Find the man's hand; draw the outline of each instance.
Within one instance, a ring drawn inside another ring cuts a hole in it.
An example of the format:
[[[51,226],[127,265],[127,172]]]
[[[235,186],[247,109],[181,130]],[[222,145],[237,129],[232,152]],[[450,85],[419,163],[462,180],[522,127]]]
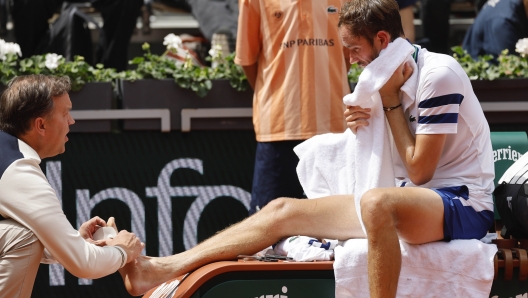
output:
[[[118,246],[124,249],[127,254],[127,263],[135,259],[139,256],[145,245],[136,235],[125,230],[120,231],[115,238],[96,240],[98,241],[93,240],[93,234],[101,227],[113,227],[117,232],[118,230],[115,223],[115,219],[112,217],[106,222],[97,216],[82,224],[78,231],[87,242],[100,246]]]
[[[346,106],[346,109],[344,113],[345,118],[347,123],[347,127],[351,129],[353,133],[356,133],[358,128],[362,126],[369,126],[369,122],[366,120],[370,118],[370,113],[371,109],[369,108],[364,109],[359,106]]]
[[[104,241],[98,240],[100,241],[97,241],[93,240],[93,234],[101,227],[103,227],[107,225],[107,224],[104,220],[97,216],[94,217],[81,225],[82,226],[78,230],[82,238],[84,238],[87,242],[92,243],[99,246],[104,246]]]
[[[396,106],[400,104],[400,100],[399,95],[400,89],[409,78],[412,74],[413,70],[411,66],[406,62],[398,67],[391,77],[387,82],[379,91],[382,101],[384,107],[391,107]]]
[[[132,261],[136,259],[140,254],[145,245],[146,244],[142,243],[138,237],[136,237],[134,233],[131,233],[125,230],[121,230],[114,239],[106,239],[106,244],[110,246],[118,246],[124,249],[127,254],[127,263]]]

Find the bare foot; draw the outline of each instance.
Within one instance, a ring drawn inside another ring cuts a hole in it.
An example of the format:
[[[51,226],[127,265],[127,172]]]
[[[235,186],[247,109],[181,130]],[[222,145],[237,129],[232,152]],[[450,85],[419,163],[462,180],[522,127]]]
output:
[[[156,262],[156,258],[144,256],[140,256],[135,260],[130,262],[122,268],[119,271],[124,281],[125,287],[130,294],[134,296],[138,296],[143,294],[154,287],[172,278],[172,274],[163,269],[162,265]]]

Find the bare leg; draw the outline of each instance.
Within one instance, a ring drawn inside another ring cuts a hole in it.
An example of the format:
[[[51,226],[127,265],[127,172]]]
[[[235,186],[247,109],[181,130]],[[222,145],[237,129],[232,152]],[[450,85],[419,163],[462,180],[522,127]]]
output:
[[[362,197],[361,204],[362,219],[365,225],[368,237],[368,268],[369,288],[371,297],[380,297],[387,298],[396,296],[398,280],[401,267],[401,253],[398,238],[410,243],[419,244],[437,241],[443,239],[443,225],[444,209],[442,200],[437,193],[429,189],[409,187],[407,188],[396,188],[374,189],[369,191]]]
[[[259,212],[239,223],[234,225],[206,240],[190,250],[172,256],[157,258],[141,257],[125,266],[120,271],[128,291],[133,295],[139,295],[166,281],[196,269],[211,262],[235,259],[238,254],[253,254],[269,246],[286,237],[294,235],[303,235],[320,238],[340,239],[361,238],[365,237],[356,214],[353,196],[332,196],[313,200],[303,200],[280,198],[271,202]]]

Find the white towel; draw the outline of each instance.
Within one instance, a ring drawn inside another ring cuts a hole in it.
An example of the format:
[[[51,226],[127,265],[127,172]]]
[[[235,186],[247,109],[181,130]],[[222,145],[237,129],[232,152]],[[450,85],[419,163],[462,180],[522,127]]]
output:
[[[361,220],[360,199],[367,190],[378,187],[395,187],[395,180],[388,124],[385,117],[379,91],[390,78],[398,67],[406,61],[413,69],[412,76],[407,80],[402,88],[403,93],[402,104],[404,109],[414,103],[417,86],[418,73],[416,64],[411,55],[416,50],[408,41],[402,38],[398,38],[389,44],[386,49],[381,51],[378,58],[374,60],[363,70],[353,93],[345,96],[343,100],[346,105],[357,106],[371,109],[369,122],[368,126],[359,128],[355,136],[354,148],[355,167],[348,169],[355,172],[348,174],[355,177],[354,193],[356,210],[364,231],[364,227]]]
[[[437,242],[419,245],[413,245],[400,241],[402,256],[402,266],[398,282],[397,297],[419,297],[423,298],[432,297],[489,297],[494,274],[493,260],[497,250],[495,245],[486,244],[478,240],[455,240],[448,243],[444,242]],[[367,239],[353,239],[345,242],[343,246],[335,247],[335,257],[334,267],[336,282],[336,297],[355,297],[360,298],[369,297],[369,293],[367,269]]]
[[[300,159],[297,168],[297,172],[300,183],[306,195],[310,199],[339,194],[354,194],[355,177],[350,174],[350,169],[354,167],[355,160],[353,154],[355,138],[350,130],[346,130],[345,133],[334,134],[330,133],[315,136],[303,142],[294,148],[294,151]]]
[[[304,262],[315,261],[329,261],[334,259],[334,250],[338,243],[338,240],[325,240],[324,244],[318,240],[311,237],[303,236],[293,236],[282,240],[272,247],[275,253],[276,254],[289,257],[296,261]]]
[[[392,156],[399,159],[398,154],[391,154],[390,132],[386,122],[378,90],[383,86],[394,72],[404,61],[408,61],[413,68],[413,74],[401,89],[404,93],[402,103],[404,110],[414,105],[419,75],[416,63],[410,57],[415,48],[405,40],[398,38],[382,51],[379,56],[363,70],[353,94],[345,96],[344,101],[346,105],[358,105],[364,108],[371,108],[371,116],[369,126],[360,128],[356,135],[349,130],[341,134],[327,134],[313,137],[293,149],[300,159],[297,169],[299,180],[308,198],[316,198],[324,196],[340,194],[354,194],[356,207],[360,219],[361,217],[359,202],[363,193],[371,188],[389,186],[395,186],[393,164],[402,160],[392,160]],[[453,292],[448,288],[457,280],[455,292],[464,285],[466,291],[474,294],[466,295],[452,295],[456,297],[477,297],[482,295],[474,293],[489,293],[493,278],[493,257],[496,251],[496,246],[483,244],[479,241],[455,240],[448,243],[437,242],[419,246],[413,246],[403,243],[402,256],[404,264],[409,263],[413,265],[402,267],[398,292],[399,297],[408,295],[414,297],[441,297],[446,292]],[[336,297],[368,297],[368,292],[364,295],[355,295],[368,288],[366,265],[366,239],[350,240],[344,250],[336,247],[334,268],[336,281]],[[431,280],[427,280],[426,292],[423,296],[413,292],[420,280],[432,276]],[[420,256],[408,259],[408,251]],[[441,278],[449,274],[448,282],[444,283]],[[458,271],[449,271],[450,266],[458,267]],[[469,259],[471,266],[458,266],[458,264],[467,264]],[[433,275],[437,272],[444,272],[438,276]],[[408,279],[402,282],[402,276]]]

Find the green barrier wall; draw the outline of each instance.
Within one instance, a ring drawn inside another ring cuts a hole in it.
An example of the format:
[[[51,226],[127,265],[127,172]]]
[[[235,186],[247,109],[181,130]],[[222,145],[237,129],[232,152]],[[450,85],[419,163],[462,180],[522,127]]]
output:
[[[275,297],[279,298],[298,297],[334,297],[335,287],[335,283],[333,279],[316,279],[286,280],[270,279],[261,281],[247,280],[236,280],[223,283],[215,287],[205,294],[202,298],[235,297]]]
[[[491,137],[495,170],[495,178],[494,180],[496,186],[499,180],[507,169],[524,154],[528,151],[528,141],[526,132],[522,131],[517,131],[515,132],[491,132]],[[495,219],[501,219],[496,209],[495,208]]]

